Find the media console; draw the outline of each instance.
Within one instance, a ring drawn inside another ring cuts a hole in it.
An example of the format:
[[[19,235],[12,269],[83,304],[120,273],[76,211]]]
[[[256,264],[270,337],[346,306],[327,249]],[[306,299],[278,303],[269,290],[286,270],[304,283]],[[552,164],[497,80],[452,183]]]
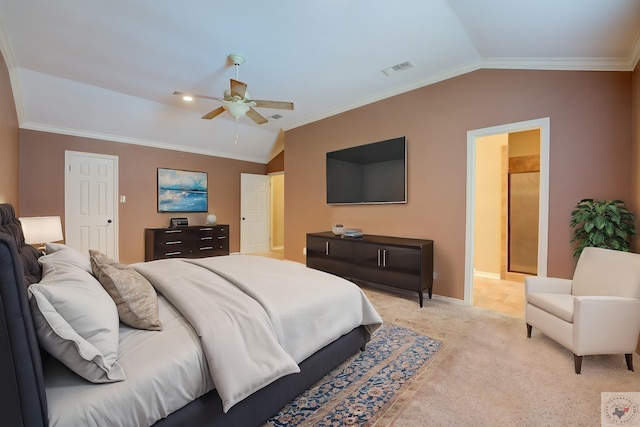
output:
[[[307,233],[306,243],[307,257],[307,266],[350,279],[377,283],[396,288],[417,292],[419,296],[420,307],[423,307],[423,292],[427,289],[429,298],[432,299],[433,275],[433,240],[428,240],[385,236],[367,235],[357,238],[337,236],[331,232]]]

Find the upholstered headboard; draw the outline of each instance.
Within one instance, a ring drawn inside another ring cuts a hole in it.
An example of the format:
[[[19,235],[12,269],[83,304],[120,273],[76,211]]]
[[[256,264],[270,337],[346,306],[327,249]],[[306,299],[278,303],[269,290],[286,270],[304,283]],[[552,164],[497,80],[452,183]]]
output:
[[[5,234],[14,241],[20,256],[27,285],[39,282],[41,278],[41,267],[37,260],[42,254],[32,246],[26,244],[23,233],[20,221],[16,216],[13,206],[9,204],[0,204],[0,234]]]
[[[29,283],[40,280],[41,270],[37,260],[40,255],[36,249],[25,244],[19,221],[15,217],[15,212],[12,206],[7,204],[0,204],[0,397],[0,412],[4,424],[14,426],[48,426],[46,398],[40,351],[30,312],[27,290]]]

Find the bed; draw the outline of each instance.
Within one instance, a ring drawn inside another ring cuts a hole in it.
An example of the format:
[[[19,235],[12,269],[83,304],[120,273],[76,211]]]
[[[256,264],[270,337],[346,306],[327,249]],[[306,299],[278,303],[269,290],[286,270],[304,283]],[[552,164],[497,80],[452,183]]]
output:
[[[238,255],[191,260],[176,259],[138,263],[126,267],[92,250],[91,263],[63,245],[52,245],[44,256],[26,243],[12,205],[0,203],[0,393],[0,408],[4,424],[14,426],[103,425],[210,426],[259,426],[318,379],[363,348],[382,321],[361,290],[349,282],[293,262]],[[109,281],[121,273],[154,285],[134,295],[146,303],[122,313],[123,298],[114,295]],[[63,296],[73,295],[71,308]]]

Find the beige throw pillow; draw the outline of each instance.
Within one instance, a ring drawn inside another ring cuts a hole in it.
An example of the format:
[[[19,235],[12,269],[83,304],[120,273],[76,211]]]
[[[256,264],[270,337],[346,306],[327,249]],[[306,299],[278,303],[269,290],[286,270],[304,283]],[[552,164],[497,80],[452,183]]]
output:
[[[158,316],[158,302],[155,290],[148,280],[130,266],[116,262],[100,252],[95,250],[89,250],[93,273],[116,304],[120,320],[124,323],[134,328],[150,330],[162,330],[162,325]]]

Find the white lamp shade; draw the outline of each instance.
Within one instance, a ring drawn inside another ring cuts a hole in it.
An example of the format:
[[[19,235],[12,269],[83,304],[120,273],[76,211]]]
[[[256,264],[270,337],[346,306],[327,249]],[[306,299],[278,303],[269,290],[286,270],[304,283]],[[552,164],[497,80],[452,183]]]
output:
[[[31,244],[42,244],[50,242],[55,242],[63,240],[60,216],[45,216],[41,217],[23,217],[19,218],[22,225],[22,228],[26,243]]]

